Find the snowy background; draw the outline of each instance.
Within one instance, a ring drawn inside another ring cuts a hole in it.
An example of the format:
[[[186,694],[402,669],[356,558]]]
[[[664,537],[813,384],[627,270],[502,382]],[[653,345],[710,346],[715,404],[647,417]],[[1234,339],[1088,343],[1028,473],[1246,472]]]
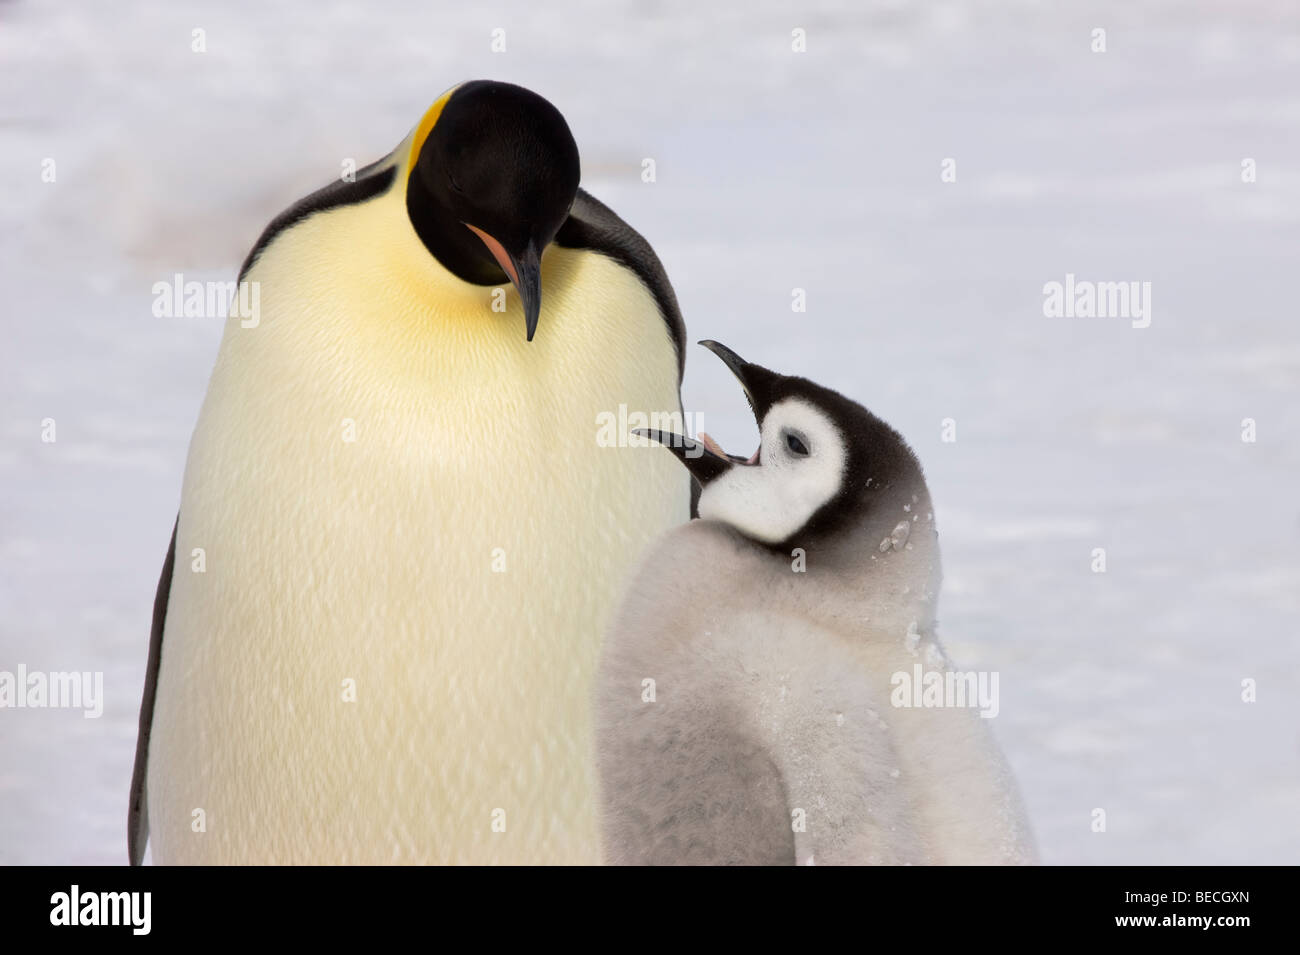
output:
[[[583,152],[584,183],[653,241],[677,289],[692,339],[714,336],[754,360],[820,380],[862,401],[906,434],[924,462],[936,500],[946,568],[940,631],[959,664],[1001,672],[1001,713],[993,726],[1017,772],[1046,863],[1300,863],[1300,798],[1300,320],[1295,293],[1300,222],[1300,11],[1286,2],[741,2],[509,3],[46,3],[0,0],[0,490],[0,669],[103,670],[107,702],[99,721],[68,710],[0,710],[0,863],[124,862],[126,805],[154,587],[176,510],[186,449],[219,337],[221,320],[153,318],[151,284],[174,274],[226,280],[276,211],[337,175],[346,156],[364,163],[391,150],[444,88],[474,76],[517,81],[547,96],[564,112]],[[1070,272],[1085,280],[1152,282],[1152,321],[1044,318],[1042,286]],[[741,395],[722,365],[692,345],[684,397],[726,447],[751,449],[756,437]],[[1091,573],[1092,548],[1107,548],[1108,573]],[[1258,703],[1240,702],[1242,679],[1258,680]],[[1092,28],[1107,29],[1107,53],[1090,52]],[[642,158],[657,160],[657,183],[640,182]],[[791,312],[792,288],[807,289],[807,313]],[[39,440],[43,418],[57,420],[57,443]],[[1092,809],[1107,810],[1108,832],[1090,831]],[[956,419],[958,441],[940,441],[941,419]],[[193,28],[206,29],[207,53],[190,52]],[[793,28],[807,30],[807,53],[791,53]],[[1241,160],[1256,159],[1258,182],[1241,182]],[[506,29],[507,52],[489,51],[494,27]],[[939,181],[946,157],[957,160],[957,182]],[[1258,442],[1240,440],[1246,417],[1258,421]],[[41,182],[44,159],[56,159],[57,182]]]

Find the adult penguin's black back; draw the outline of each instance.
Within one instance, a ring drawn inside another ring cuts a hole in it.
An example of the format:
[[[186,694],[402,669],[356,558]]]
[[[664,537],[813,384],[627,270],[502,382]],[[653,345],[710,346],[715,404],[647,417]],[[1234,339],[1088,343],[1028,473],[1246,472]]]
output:
[[[150,834],[158,862],[595,862],[599,857],[588,704],[601,633],[624,579],[651,539],[688,517],[689,486],[670,456],[625,447],[617,423],[680,411],[683,326],[671,286],[651,246],[611,211],[579,189],[577,148],[558,110],[521,87],[478,80],[447,92],[389,156],[297,203],[273,221],[248,256],[240,277],[256,290],[257,313],[230,318],[190,448],[174,545],[160,583],[131,801],[130,858],[138,862]],[[194,808],[204,809],[205,832],[194,831]]]

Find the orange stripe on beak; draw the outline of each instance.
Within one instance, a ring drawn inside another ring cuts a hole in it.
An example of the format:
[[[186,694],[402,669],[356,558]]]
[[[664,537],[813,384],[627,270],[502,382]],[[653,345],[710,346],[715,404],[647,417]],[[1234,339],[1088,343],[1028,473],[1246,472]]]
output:
[[[519,286],[519,278],[513,262],[502,245],[492,236],[480,229],[468,223],[463,223],[481,239],[515,286]]]

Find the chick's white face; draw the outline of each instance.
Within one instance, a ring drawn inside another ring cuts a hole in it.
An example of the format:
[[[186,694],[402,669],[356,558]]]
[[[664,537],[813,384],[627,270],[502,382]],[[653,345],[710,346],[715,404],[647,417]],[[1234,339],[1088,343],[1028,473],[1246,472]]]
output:
[[[790,398],[773,405],[762,422],[760,446],[756,462],[736,465],[706,485],[699,500],[699,517],[724,521],[751,538],[770,544],[781,542],[800,530],[817,511],[841,490],[847,458],[844,435],[822,411],[799,398]]]

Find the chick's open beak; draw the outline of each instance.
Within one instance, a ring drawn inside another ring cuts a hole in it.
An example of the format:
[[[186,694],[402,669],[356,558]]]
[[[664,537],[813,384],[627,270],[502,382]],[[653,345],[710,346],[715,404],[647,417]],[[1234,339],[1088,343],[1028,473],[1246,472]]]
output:
[[[633,429],[633,433],[653,440],[664,446],[681,461],[701,485],[705,485],[730,469],[734,462],[724,454],[720,454],[709,448],[704,442],[670,432],[654,429]]]
[[[701,432],[698,440],[658,429],[634,429],[633,433],[657,441],[678,457],[703,487],[735,466],[757,466],[760,461],[760,451],[756,450],[749,458],[728,454],[708,434]],[[756,372],[766,371],[748,363],[733,351],[716,341],[706,340],[699,343],[717,355],[735,375],[744,389],[751,408],[757,409],[751,382]]]

